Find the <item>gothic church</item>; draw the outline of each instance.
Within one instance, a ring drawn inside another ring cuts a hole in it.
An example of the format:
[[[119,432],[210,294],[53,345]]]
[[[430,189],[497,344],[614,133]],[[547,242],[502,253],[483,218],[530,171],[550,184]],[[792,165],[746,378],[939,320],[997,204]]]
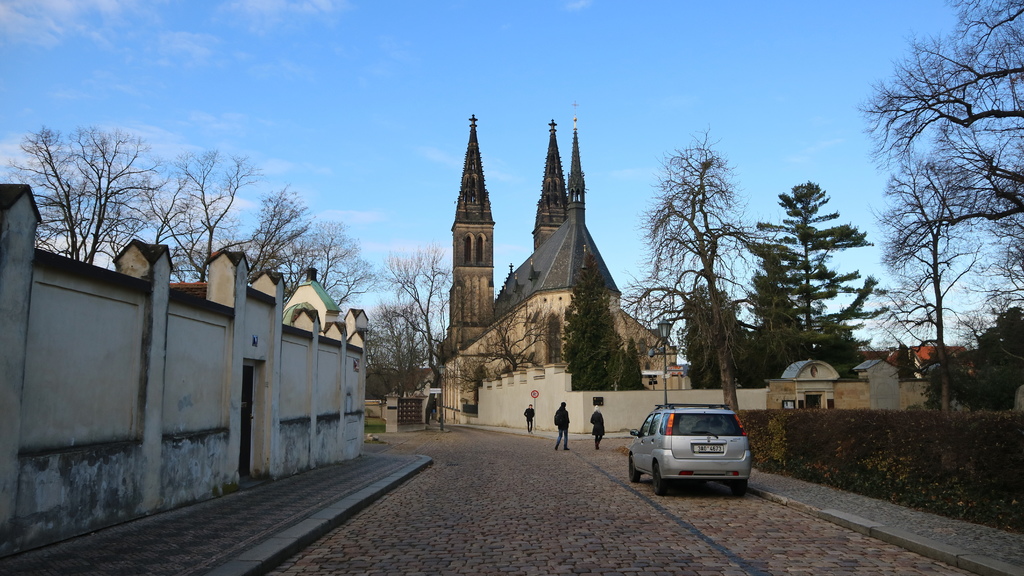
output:
[[[650,332],[619,308],[620,293],[586,225],[585,214],[586,187],[580,159],[578,133],[574,122],[571,162],[568,183],[564,177],[556,136],[555,121],[551,122],[545,169],[533,232],[534,253],[516,269],[511,266],[495,298],[493,248],[494,222],[484,176],[477,133],[477,120],[474,115],[470,120],[469,140],[453,226],[453,282],[449,305],[449,326],[445,347],[448,357],[445,372],[446,384],[444,406],[457,410],[464,404],[475,404],[475,390],[481,381],[531,366],[562,362],[561,345],[565,310],[569,304],[576,279],[587,255],[593,255],[611,297],[611,306],[617,330],[625,343],[631,338],[644,347],[655,339]]]

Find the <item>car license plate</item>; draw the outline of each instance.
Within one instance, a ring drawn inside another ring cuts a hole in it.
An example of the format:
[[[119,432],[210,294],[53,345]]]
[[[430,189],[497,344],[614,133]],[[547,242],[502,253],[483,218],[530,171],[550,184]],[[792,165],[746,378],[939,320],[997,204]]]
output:
[[[694,444],[693,447],[695,453],[725,453],[725,446],[722,444]]]

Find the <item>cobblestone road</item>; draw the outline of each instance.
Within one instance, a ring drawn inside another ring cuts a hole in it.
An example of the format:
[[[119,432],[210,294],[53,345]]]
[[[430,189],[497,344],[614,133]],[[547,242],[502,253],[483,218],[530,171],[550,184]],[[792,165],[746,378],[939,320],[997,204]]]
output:
[[[663,574],[706,575],[824,574],[933,575],[967,573],[757,497],[736,498],[718,484],[672,490],[667,497],[654,497],[648,477],[641,484],[628,483],[623,439],[605,440],[599,452],[588,441],[571,442],[570,451],[554,450],[550,439],[502,434],[459,427],[444,433],[434,431],[396,436],[389,450],[395,453],[422,453],[434,458],[434,465],[279,567],[274,575],[369,575],[486,574],[519,575],[574,574],[592,575]]]

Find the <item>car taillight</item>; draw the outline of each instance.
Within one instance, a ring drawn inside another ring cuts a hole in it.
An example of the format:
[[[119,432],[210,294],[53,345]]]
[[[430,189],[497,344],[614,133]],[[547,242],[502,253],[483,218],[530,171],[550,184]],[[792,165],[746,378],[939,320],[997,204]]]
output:
[[[692,471],[681,471],[677,474],[681,476],[687,476],[692,475],[695,473]]]
[[[747,436],[747,434],[742,424],[737,415],[734,414],[733,417],[739,427],[741,431],[741,435],[746,436]]]
[[[664,434],[669,435],[674,435],[674,430],[673,426],[674,424],[674,419],[675,413],[669,413],[666,423],[666,428]]]

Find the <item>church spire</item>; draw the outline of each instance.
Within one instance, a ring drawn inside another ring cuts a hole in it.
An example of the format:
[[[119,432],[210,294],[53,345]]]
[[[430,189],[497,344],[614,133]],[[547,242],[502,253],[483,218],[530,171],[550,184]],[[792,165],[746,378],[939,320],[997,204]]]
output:
[[[568,187],[569,212],[571,213],[576,209],[583,210],[585,203],[585,186],[584,175],[581,167],[578,140],[578,133],[575,126],[576,120],[574,116],[574,125],[572,155]]]
[[[476,115],[470,117],[470,134],[454,222],[452,228],[452,255],[453,261],[449,313],[448,344],[458,351],[480,336],[492,320],[494,297],[493,264],[493,250],[494,226],[488,194],[485,186],[480,152],[476,130]]]
[[[538,204],[534,232],[534,249],[538,248],[566,219],[567,196],[562,165],[558,148],[556,134],[556,124],[553,119],[550,124],[550,135],[541,194]]]
[[[457,203],[456,222],[491,222],[491,216],[489,199],[485,185],[481,158],[476,130],[476,119],[474,114],[470,119],[470,135],[465,160],[461,186]]]

